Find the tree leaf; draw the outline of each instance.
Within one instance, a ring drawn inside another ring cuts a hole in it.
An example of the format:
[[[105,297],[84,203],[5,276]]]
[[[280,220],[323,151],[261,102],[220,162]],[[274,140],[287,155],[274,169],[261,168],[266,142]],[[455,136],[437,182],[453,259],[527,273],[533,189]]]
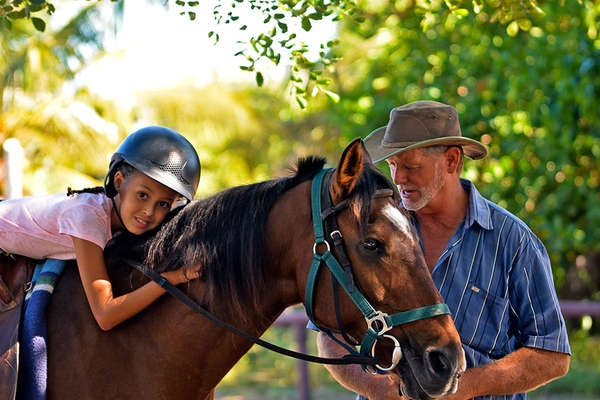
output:
[[[26,16],[26,12],[24,8],[18,11],[14,11],[7,14],[8,17],[12,19],[20,19],[25,17]]]
[[[334,102],[337,103],[339,102],[340,98],[338,94],[334,92],[324,89],[321,88],[321,91],[330,99]]]
[[[309,18],[305,17],[303,17],[302,20],[301,25],[302,23],[302,28],[306,31],[310,31],[312,27],[312,25]]]
[[[520,29],[524,31],[528,31],[531,29],[532,25],[532,23],[530,19],[524,18],[525,19],[521,19],[517,20],[517,23]]]
[[[507,26],[506,31],[509,36],[513,37],[517,35],[519,31],[519,26],[517,22],[518,21],[513,21]]]
[[[31,19],[33,26],[34,24],[35,29],[41,32],[43,32],[45,31],[46,25],[45,21],[41,19],[36,17],[32,17]]]
[[[459,18],[463,18],[469,15],[469,13],[468,9],[463,8],[459,8],[454,10],[451,12]]]
[[[296,94],[295,99],[297,103],[301,109],[305,109],[307,104],[307,101],[305,97],[303,96],[297,95]]]
[[[262,73],[261,72],[257,72],[256,75],[256,82],[259,87],[263,87],[262,86],[264,82],[264,78]]]

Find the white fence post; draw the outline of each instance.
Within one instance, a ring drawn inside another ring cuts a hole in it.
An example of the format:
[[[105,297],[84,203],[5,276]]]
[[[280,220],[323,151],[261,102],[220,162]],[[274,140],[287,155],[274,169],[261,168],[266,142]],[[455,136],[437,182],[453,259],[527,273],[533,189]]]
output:
[[[15,138],[10,138],[4,141],[3,146],[5,165],[5,174],[6,178],[5,187],[5,195],[7,199],[19,198],[23,196],[23,175],[24,151],[19,141]]]

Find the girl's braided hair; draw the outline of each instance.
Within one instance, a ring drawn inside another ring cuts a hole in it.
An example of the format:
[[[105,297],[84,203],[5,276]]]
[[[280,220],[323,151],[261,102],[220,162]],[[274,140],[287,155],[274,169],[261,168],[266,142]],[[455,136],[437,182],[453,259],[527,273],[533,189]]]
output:
[[[103,186],[95,186],[97,187],[86,188],[78,190],[74,190],[70,187],[67,188],[67,196],[72,196],[76,194],[83,193],[89,193],[96,194],[105,193],[105,190]],[[129,164],[125,162],[121,162],[116,168],[115,173],[120,172],[127,178],[137,170]]]

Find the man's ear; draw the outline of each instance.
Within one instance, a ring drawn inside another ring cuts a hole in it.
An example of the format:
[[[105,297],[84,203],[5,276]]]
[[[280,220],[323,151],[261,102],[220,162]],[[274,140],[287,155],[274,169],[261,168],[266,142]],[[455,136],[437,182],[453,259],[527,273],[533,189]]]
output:
[[[451,146],[446,150],[445,155],[445,165],[447,173],[453,173],[457,172],[461,157],[461,150],[456,146]]]

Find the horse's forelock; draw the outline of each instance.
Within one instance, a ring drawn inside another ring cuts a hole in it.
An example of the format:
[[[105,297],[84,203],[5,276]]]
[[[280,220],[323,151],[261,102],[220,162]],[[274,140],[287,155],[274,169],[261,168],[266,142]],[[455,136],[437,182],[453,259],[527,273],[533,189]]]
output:
[[[354,190],[353,199],[352,201],[358,210],[359,225],[363,234],[366,234],[366,231],[373,197],[378,189],[392,189],[394,198],[397,203],[397,191],[394,185],[372,164],[365,165]]]

